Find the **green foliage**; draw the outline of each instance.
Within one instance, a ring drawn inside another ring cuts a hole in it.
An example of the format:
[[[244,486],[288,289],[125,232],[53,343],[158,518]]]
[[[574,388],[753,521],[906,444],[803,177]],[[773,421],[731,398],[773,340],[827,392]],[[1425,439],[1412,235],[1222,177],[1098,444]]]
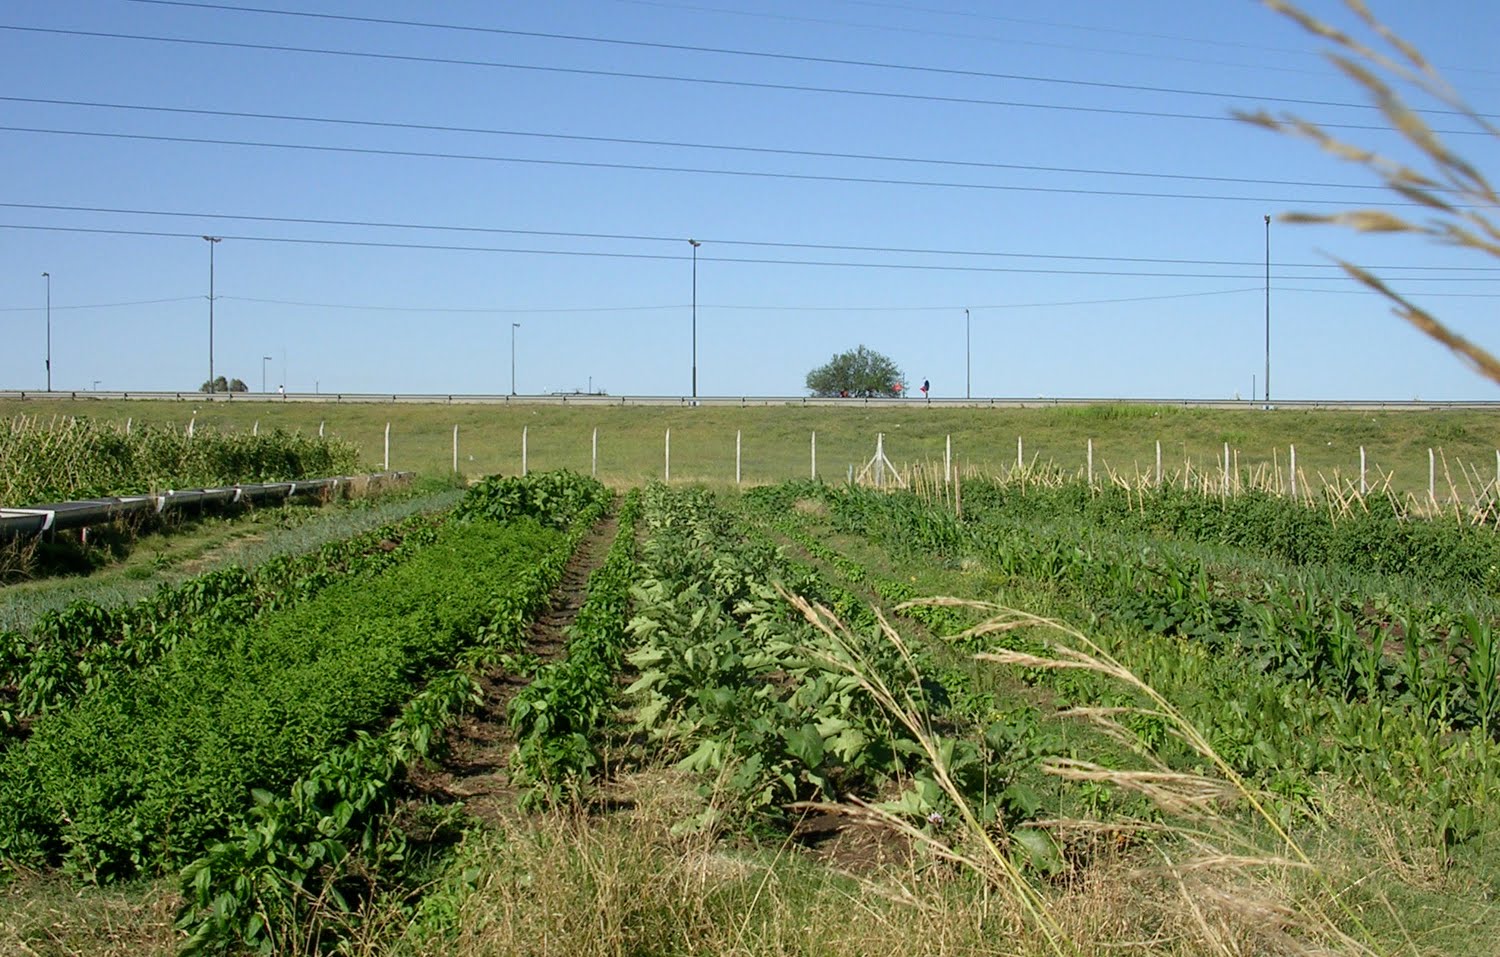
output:
[[[577,794],[590,773],[598,766],[597,732],[611,714],[617,678],[623,664],[630,589],[636,577],[635,538],[641,498],[639,490],[631,490],[620,511],[617,535],[603,564],[589,578],[587,596],[571,625],[564,658],[541,669],[510,703],[510,718],[516,732],[517,750],[512,763],[514,782],[532,787],[522,802],[531,805]]]
[[[826,397],[843,395],[865,397],[899,395],[896,385],[903,382],[902,373],[893,360],[860,344],[856,349],[834,355],[828,363],[809,372],[806,378],[806,387],[813,395]]]
[[[496,522],[506,522],[522,516],[530,516],[545,525],[558,528],[569,527],[583,512],[606,509],[612,497],[608,489],[595,480],[567,470],[561,470],[516,477],[491,476],[474,485],[455,509],[455,515],[460,521],[480,519]]]
[[[190,438],[185,430],[135,423],[128,434],[120,426],[79,417],[46,421],[20,416],[0,421],[0,504],[16,507],[51,502],[248,482],[280,481],[345,474],[357,469],[357,450],[349,442],[274,429],[256,434],[197,429]]]
[[[95,880],[180,867],[223,833],[251,789],[284,790],[299,774],[358,730],[378,727],[428,673],[487,635],[516,631],[546,594],[545,569],[566,555],[564,536],[524,518],[506,527],[482,523],[446,526],[432,543],[374,580],[334,581],[312,599],[241,626],[232,623],[184,637],[152,667],[132,672],[36,723],[30,738],[0,755],[0,857],[33,866],[59,862]]]
[[[21,720],[55,711],[76,699],[152,664],[186,638],[208,638],[230,628],[245,626],[264,613],[287,609],[314,596],[336,581],[355,582],[373,577],[436,540],[438,518],[420,514],[343,541],[327,543],[309,554],[277,556],[249,572],[235,566],[204,574],[175,587],[166,587],[132,605],[110,608],[88,601],[76,601],[65,610],[44,612],[27,633],[0,631],[0,739],[18,730]]]

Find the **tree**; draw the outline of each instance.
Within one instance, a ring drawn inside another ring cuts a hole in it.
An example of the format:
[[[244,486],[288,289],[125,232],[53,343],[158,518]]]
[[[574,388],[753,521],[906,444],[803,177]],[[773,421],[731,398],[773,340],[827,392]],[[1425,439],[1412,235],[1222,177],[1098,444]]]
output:
[[[806,387],[815,396],[827,397],[844,395],[862,397],[899,395],[900,391],[895,386],[903,380],[902,373],[893,360],[860,344],[856,349],[834,355],[828,363],[809,372],[806,378]]]
[[[212,382],[206,381],[200,386],[198,391],[205,393],[232,392],[248,392],[248,387],[244,381],[237,378],[228,381],[224,376],[217,376]]]

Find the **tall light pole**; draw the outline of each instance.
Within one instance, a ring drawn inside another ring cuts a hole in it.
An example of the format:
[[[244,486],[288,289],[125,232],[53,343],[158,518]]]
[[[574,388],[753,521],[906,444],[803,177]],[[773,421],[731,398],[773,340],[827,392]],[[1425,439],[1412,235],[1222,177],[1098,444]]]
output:
[[[209,310],[209,371],[208,386],[211,394],[215,391],[214,366],[214,246],[222,241],[221,237],[205,235],[201,237],[210,244],[210,275]]]
[[[1268,214],[1264,216],[1265,230],[1265,377],[1264,381],[1266,405],[1269,409],[1270,399],[1270,234],[1269,229],[1271,218]]]
[[[696,308],[696,266],[697,252],[700,242],[690,238],[689,242],[692,248],[692,377],[691,381],[692,389],[692,397],[696,400],[698,395],[697,384],[697,363]]]
[[[512,322],[511,353],[511,395],[516,395],[516,332],[520,327],[520,323]]]
[[[272,361],[272,357],[268,356],[262,356],[262,393],[267,394],[266,362]]]
[[[971,391],[971,348],[970,325],[970,310],[965,307],[966,329],[966,399],[972,398]]]
[[[45,361],[46,375],[46,388],[48,392],[52,392],[51,375],[51,339],[50,316],[50,272],[43,272],[42,276],[46,281],[46,357]]]

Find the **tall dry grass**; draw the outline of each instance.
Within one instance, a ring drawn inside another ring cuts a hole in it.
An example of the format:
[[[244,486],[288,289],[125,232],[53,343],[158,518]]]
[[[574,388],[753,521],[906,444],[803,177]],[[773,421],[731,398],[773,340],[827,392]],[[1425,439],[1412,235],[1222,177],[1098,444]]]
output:
[[[1237,113],[1240,119],[1279,133],[1310,141],[1324,151],[1370,173],[1395,194],[1424,207],[1429,217],[1420,221],[1383,210],[1358,210],[1335,214],[1287,213],[1278,218],[1284,222],[1340,225],[1362,233],[1388,233],[1420,236],[1448,246],[1500,260],[1500,222],[1495,219],[1500,197],[1484,172],[1451,149],[1410,103],[1411,93],[1430,100],[1461,116],[1491,141],[1500,138],[1500,129],[1468,105],[1413,44],[1407,42],[1371,13],[1363,0],[1345,0],[1345,5],[1375,40],[1370,44],[1283,0],[1262,0],[1266,6],[1333,45],[1327,58],[1380,108],[1390,129],[1424,161],[1421,170],[1353,142],[1295,114]],[[1409,300],[1371,272],[1347,260],[1334,259],[1347,274],[1391,303],[1394,313],[1446,347],[1491,381],[1500,384],[1500,359]]]
[[[1096,914],[1107,931],[1078,921],[1071,896],[1052,893],[1018,863],[1026,855],[1001,824],[984,825],[953,776],[942,737],[923,705],[887,682],[848,627],[827,609],[788,594],[787,599],[826,637],[833,652],[813,650],[829,665],[846,672],[919,742],[927,769],[960,815],[956,836],[936,834],[898,813],[858,799],[818,807],[878,822],[976,878],[1007,905],[1030,952],[1069,955],[1127,949],[1139,954],[1332,954],[1366,957],[1387,951],[1368,929],[1363,915],[1348,903],[1340,869],[1314,859],[1282,821],[1269,798],[1240,776],[1181,711],[1082,632],[1055,621],[985,603],[954,599],[928,599],[925,604],[960,605],[991,616],[961,637],[972,638],[1020,629],[1049,649],[1042,655],[1002,649],[975,655],[978,660],[1004,666],[1063,671],[1077,669],[1102,677],[1131,693],[1139,704],[1106,708],[1074,708],[1063,713],[1101,729],[1138,759],[1134,767],[1107,766],[1080,758],[1053,758],[1042,769],[1066,782],[1106,786],[1146,797],[1156,814],[1148,818],[1117,820],[1068,819],[1039,822],[1060,841],[1107,838],[1119,845],[1138,843],[1150,855],[1124,863],[1090,857],[1076,877],[1085,883],[1125,878],[1131,890]],[[1162,721],[1172,739],[1186,746],[1197,765],[1189,770],[1170,766],[1127,725],[1133,716]],[[920,679],[905,639],[881,616],[882,633]]]

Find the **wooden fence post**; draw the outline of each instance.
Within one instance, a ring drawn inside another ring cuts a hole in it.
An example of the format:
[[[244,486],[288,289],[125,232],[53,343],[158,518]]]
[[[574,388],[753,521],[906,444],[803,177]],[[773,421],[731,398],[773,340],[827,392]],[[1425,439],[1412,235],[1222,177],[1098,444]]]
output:
[[[390,471],[390,424],[388,421],[384,430],[384,444],[383,471]]]
[[[1162,468],[1161,443],[1159,439],[1155,441],[1155,485],[1160,488],[1162,481]]]
[[[1227,497],[1230,492],[1230,454],[1229,445],[1226,441],[1224,445],[1223,476],[1223,492]]]
[[[1093,457],[1093,448],[1092,439],[1088,438],[1086,445],[1086,476],[1088,486],[1092,489],[1094,482]]]
[[[817,456],[816,433],[814,430],[811,434],[811,462],[810,477],[812,481],[817,481]],[[1500,463],[1500,451],[1497,451],[1497,463]]]
[[[946,436],[945,448],[944,471],[944,479],[945,485],[949,484],[951,472],[952,442],[951,433]]]
[[[670,435],[671,431],[669,427],[665,434],[665,454],[664,481],[670,484]]]
[[[591,477],[597,477],[598,441],[598,428],[596,427],[592,431],[591,450]]]
[[[1290,444],[1289,449],[1289,465],[1290,487],[1291,496],[1296,499],[1298,494],[1297,485],[1297,472],[1295,446]]]
[[[319,437],[323,438],[325,433],[324,432],[326,420],[320,420],[319,433]]]
[[[1432,504],[1436,505],[1435,492],[1435,456],[1433,448],[1429,448],[1429,499]]]
[[[1360,479],[1359,483],[1360,493],[1362,496],[1367,493],[1366,468],[1366,452],[1365,447],[1360,446],[1359,450],[1360,454]],[[1500,464],[1500,454],[1497,454],[1497,464]]]
[[[741,484],[741,478],[742,474],[741,467],[741,430],[736,430],[735,457],[735,482],[737,486]]]
[[[523,426],[523,430],[521,450],[521,474],[524,478],[528,473],[528,452],[529,426]]]
[[[459,469],[459,427],[456,423],[453,429],[452,458],[453,468],[454,473],[458,473]]]

